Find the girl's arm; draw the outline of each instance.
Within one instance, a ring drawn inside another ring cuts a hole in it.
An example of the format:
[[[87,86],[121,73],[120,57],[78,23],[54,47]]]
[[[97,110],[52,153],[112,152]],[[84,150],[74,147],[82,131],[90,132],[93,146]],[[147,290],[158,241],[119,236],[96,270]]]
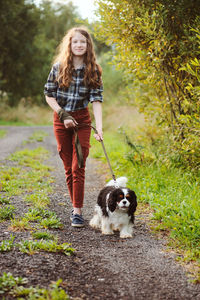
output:
[[[93,107],[93,111],[95,120],[96,127],[98,134],[94,134],[94,137],[99,141],[103,140],[102,123],[102,105],[100,101],[96,101],[92,102]]]
[[[58,113],[58,112],[61,108],[58,104],[55,98],[47,96],[45,96],[46,100],[46,101],[51,108],[57,113]],[[72,120],[64,120],[64,126],[67,128],[71,128],[76,127],[77,123],[74,119],[74,121]]]
[[[58,113],[58,112],[61,108],[58,104],[55,98],[47,96],[45,96],[46,100],[46,101],[51,108],[57,113]]]

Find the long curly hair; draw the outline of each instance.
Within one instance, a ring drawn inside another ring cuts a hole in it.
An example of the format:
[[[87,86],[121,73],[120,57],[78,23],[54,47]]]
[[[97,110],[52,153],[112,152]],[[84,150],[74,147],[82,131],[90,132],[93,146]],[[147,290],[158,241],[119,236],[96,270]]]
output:
[[[96,88],[100,86],[102,82],[101,81],[101,77],[102,71],[101,66],[97,64],[94,50],[93,43],[91,37],[86,28],[82,27],[74,27],[67,32],[63,38],[57,50],[57,54],[54,59],[53,63],[59,63],[59,72],[57,80],[59,84],[59,86],[64,88],[68,88],[73,79],[72,78],[73,73],[74,69],[73,64],[73,54],[71,50],[71,42],[72,38],[77,31],[86,38],[87,42],[87,49],[84,55],[83,61],[85,65],[84,80],[85,85],[91,88]]]

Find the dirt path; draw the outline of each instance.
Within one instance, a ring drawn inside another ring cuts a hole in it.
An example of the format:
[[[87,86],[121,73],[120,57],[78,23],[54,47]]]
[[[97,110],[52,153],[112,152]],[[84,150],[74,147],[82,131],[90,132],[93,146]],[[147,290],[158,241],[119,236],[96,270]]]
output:
[[[44,147],[52,153],[48,163],[56,168],[52,175],[56,178],[54,185],[56,190],[50,197],[52,202],[50,209],[55,211],[62,221],[65,228],[61,231],[55,231],[61,242],[70,242],[76,250],[76,256],[68,257],[61,254],[54,254],[42,253],[29,256],[18,251],[0,254],[0,273],[9,271],[16,275],[20,275],[28,278],[31,285],[48,286],[51,281],[62,278],[64,287],[72,299],[101,299],[148,300],[188,300],[200,300],[200,286],[189,283],[182,267],[175,262],[175,257],[165,251],[164,241],[156,240],[149,232],[140,216],[136,216],[134,235],[133,239],[119,239],[118,234],[111,236],[102,236],[100,232],[95,231],[88,226],[88,222],[92,215],[98,193],[104,184],[103,176],[99,176],[99,164],[90,158],[88,159],[87,168],[84,216],[87,221],[86,227],[82,229],[71,228],[69,218],[71,207],[65,183],[62,162],[57,154],[56,145],[51,127],[7,127],[8,133],[5,138],[0,140],[0,156],[1,164],[5,164],[4,158],[21,146],[22,141],[32,134],[34,130],[40,130],[47,131],[49,135],[39,145]],[[8,230],[4,223],[0,224],[0,240],[7,238]],[[29,232],[18,233],[17,238],[27,238]]]

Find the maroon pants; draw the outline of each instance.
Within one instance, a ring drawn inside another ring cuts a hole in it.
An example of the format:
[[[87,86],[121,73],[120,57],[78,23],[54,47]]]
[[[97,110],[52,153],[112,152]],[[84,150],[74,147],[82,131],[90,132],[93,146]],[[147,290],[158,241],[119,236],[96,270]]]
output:
[[[82,149],[84,164],[84,168],[79,168],[77,158],[74,141],[74,130],[65,128],[63,123],[61,123],[58,117],[58,113],[54,113],[54,132],[57,142],[58,151],[61,158],[63,162],[65,171],[67,185],[70,195],[71,200],[73,207],[79,208],[83,207],[84,194],[85,172],[85,167],[86,159],[89,153],[90,141],[91,127],[86,125],[91,125],[91,120],[88,108],[86,108],[74,112],[70,112],[70,114],[77,122],[79,124],[78,129],[78,135]]]

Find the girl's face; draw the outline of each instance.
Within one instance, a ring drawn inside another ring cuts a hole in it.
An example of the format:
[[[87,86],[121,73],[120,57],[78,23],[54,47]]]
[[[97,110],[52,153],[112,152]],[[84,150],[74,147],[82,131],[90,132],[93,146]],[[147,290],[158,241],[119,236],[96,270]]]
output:
[[[72,38],[71,41],[71,50],[74,56],[82,56],[86,53],[87,49],[87,40],[85,36],[84,36],[79,32],[75,32],[75,33]]]

